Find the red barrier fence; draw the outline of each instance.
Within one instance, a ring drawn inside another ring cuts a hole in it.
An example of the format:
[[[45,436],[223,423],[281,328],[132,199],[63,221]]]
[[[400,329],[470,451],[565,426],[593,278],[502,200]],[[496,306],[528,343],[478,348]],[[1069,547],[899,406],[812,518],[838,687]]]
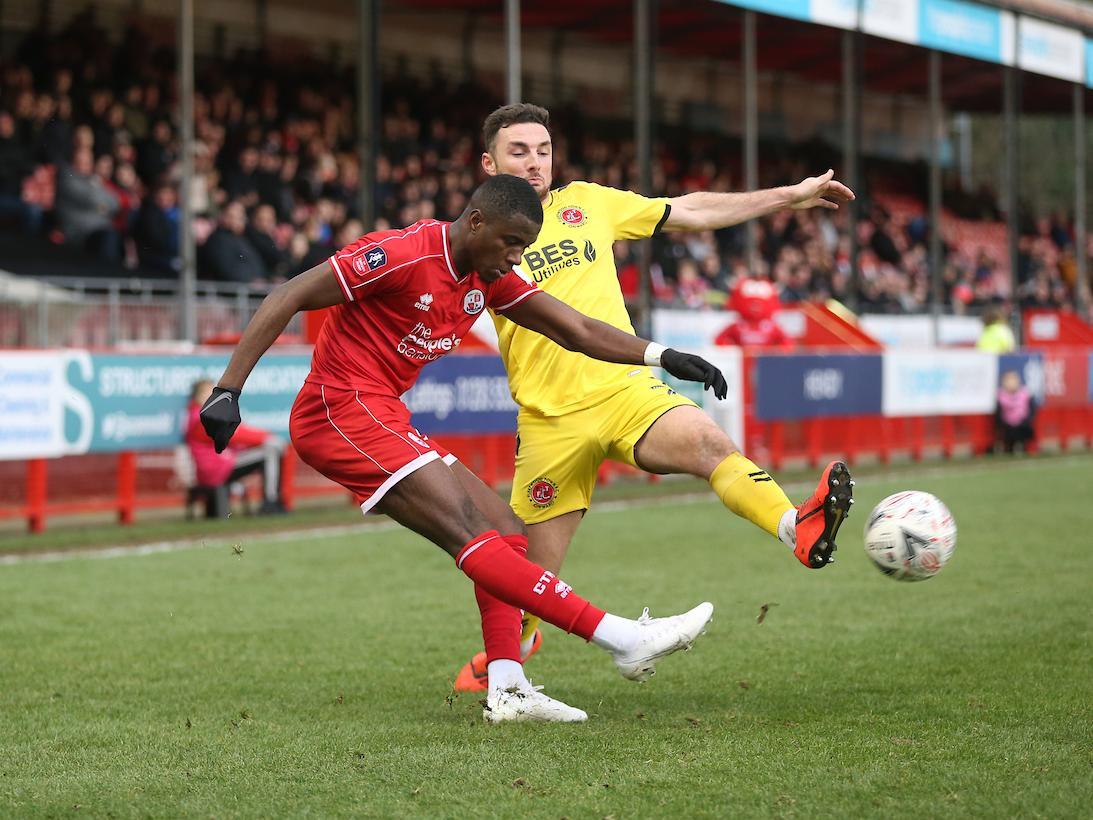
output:
[[[187,488],[177,481],[170,452],[144,453],[124,452],[48,460],[34,459],[23,462],[0,462],[0,478],[9,489],[0,502],[0,519],[23,518],[30,532],[43,532],[49,517],[114,511],[120,524],[133,524],[138,510],[184,508]],[[775,471],[791,463],[817,466],[836,456],[852,463],[870,458],[885,464],[898,459],[918,460],[986,452],[994,441],[993,417],[985,415],[890,418],[875,416],[812,419],[796,422],[758,422],[749,411],[746,418],[746,449],[753,459]],[[442,443],[488,485],[497,486],[511,480],[516,444],[511,434],[444,436]],[[1093,448],[1093,406],[1076,407],[1046,407],[1037,414],[1037,445],[1068,449]],[[289,447],[282,460],[284,502],[290,510],[300,498],[347,493],[303,464]]]
[[[0,497],[0,519],[23,518],[30,532],[42,532],[49,517],[89,513],[115,512],[119,524],[132,524],[138,510],[184,508],[188,488],[179,480],[174,454],[169,451],[142,453],[127,451],[113,454],[100,454],[52,459],[0,462],[0,483],[6,488]],[[441,443],[492,487],[511,480],[515,451],[514,435],[507,434],[446,436]],[[299,460],[294,451],[289,447],[282,459],[282,482],[285,507],[293,509],[297,499],[325,495],[348,495],[344,489],[324,478]]]

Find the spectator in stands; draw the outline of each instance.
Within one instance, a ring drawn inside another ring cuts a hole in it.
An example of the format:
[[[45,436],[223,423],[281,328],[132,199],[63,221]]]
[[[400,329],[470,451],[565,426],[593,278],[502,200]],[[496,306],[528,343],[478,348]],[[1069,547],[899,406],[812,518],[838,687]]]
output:
[[[33,168],[30,151],[19,139],[16,133],[15,120],[9,111],[0,111],[0,221],[10,221],[27,233],[38,233],[42,219],[42,209],[26,201],[23,195],[23,184]]]
[[[272,205],[262,204],[255,209],[245,233],[247,239],[258,253],[270,277],[274,279],[284,278],[286,272],[287,254],[280,247],[275,236],[277,225],[276,214]],[[348,244],[357,238],[358,234],[343,244]]]
[[[72,164],[63,166],[59,169],[57,181],[56,208],[58,223],[66,243],[85,248],[107,262],[121,262],[121,236],[113,227],[113,219],[119,208],[118,199],[95,172],[93,155],[90,148],[83,147],[76,150],[72,158]]]
[[[258,251],[246,237],[246,211],[240,202],[232,201],[225,208],[221,216],[219,225],[208,238],[202,250],[202,273],[222,281],[248,284],[267,279],[269,274]]]
[[[709,288],[707,282],[700,274],[698,265],[693,259],[687,258],[680,263],[677,273],[677,292],[680,305],[686,308],[697,309],[707,307],[706,295]]]
[[[166,274],[176,274],[180,269],[180,217],[175,189],[169,184],[163,183],[156,187],[152,197],[145,199],[136,218],[134,233],[139,261],[141,265],[154,271]]]
[[[999,442],[1006,453],[1013,453],[1018,445],[1024,453],[1035,438],[1034,427],[1036,404],[1027,387],[1023,385],[1019,374],[1013,370],[1003,373],[1000,388],[997,395],[997,406],[995,415],[996,447]]]
[[[72,105],[68,96],[57,99],[47,94],[39,95],[34,124],[35,133],[32,144],[36,146],[37,160],[45,164],[60,165],[73,155]]]
[[[1003,306],[995,306],[985,310],[983,316],[984,328],[976,346],[979,350],[992,353],[1005,353],[1012,352],[1016,347],[1015,337],[1008,323],[1008,313]]]
[[[285,511],[282,499],[281,474],[280,465],[285,443],[277,437],[262,429],[243,424],[237,430],[228,449],[221,453],[216,452],[213,442],[206,433],[200,420],[200,410],[206,400],[212,395],[213,381],[203,379],[194,383],[187,412],[185,439],[194,465],[197,486],[213,488],[229,486],[248,475],[258,473],[262,476],[263,502],[259,511],[263,513],[276,513]]]
[[[238,201],[245,207],[250,208],[257,204],[259,200],[259,153],[255,147],[247,146],[239,154],[235,166],[226,173],[224,179],[224,188],[229,198]]]
[[[142,179],[154,182],[158,182],[171,166],[176,156],[176,151],[172,143],[173,137],[171,125],[166,119],[158,119],[153,126],[151,135],[147,138],[138,142],[137,153],[137,168]]]
[[[291,176],[287,181],[282,175],[284,159],[275,147],[267,145],[261,152],[258,168],[255,174],[255,183],[259,201],[274,208],[276,218],[282,220],[288,217],[292,209]]]
[[[284,272],[292,273],[333,250],[332,238],[355,213],[359,183],[347,75],[330,65],[288,66],[257,53],[225,60],[211,57],[198,73],[195,92],[195,173],[191,204],[198,216],[215,221],[230,200],[240,200],[251,216],[246,235],[268,277],[280,274],[268,244],[265,205],[275,209],[277,246],[293,259]],[[9,161],[0,114],[0,218],[37,233],[54,205],[54,167],[83,146],[114,158],[114,182],[125,191],[155,191],[160,182],[177,180],[178,145],[163,94],[173,80],[166,56],[136,21],[112,43],[115,33],[80,17],[62,33],[31,32],[3,72],[0,105],[14,114],[17,147]],[[385,78],[374,192],[376,218],[396,227],[423,218],[455,219],[476,183],[473,126],[496,104],[489,89],[470,81],[457,87],[438,76],[424,82],[398,67]],[[846,298],[849,279],[849,240],[845,214],[780,213],[709,235],[662,235],[653,240],[656,303],[709,305],[735,281],[749,230],[757,238],[763,269],[749,264],[748,276],[773,271],[773,278],[796,299]],[[873,205],[859,207],[861,310],[899,312],[924,308],[925,254],[930,228],[922,199],[921,173],[915,167],[865,158],[866,173],[877,196]],[[1028,235],[1019,239],[1020,304],[1053,307],[1072,303],[1077,281],[1070,217],[1060,212],[1048,218],[1027,218]],[[695,187],[730,191],[730,180],[710,158],[725,154],[721,139],[666,123],[651,168],[654,190],[673,197]],[[614,123],[587,121],[576,107],[558,116],[571,118],[575,139],[556,138],[555,152],[567,155],[573,174],[620,187],[637,187],[632,143],[610,136]],[[953,253],[946,252],[946,297],[956,310],[975,310],[998,299],[1009,259],[989,240],[954,237]],[[138,256],[157,271],[172,271],[178,242],[150,241],[177,229],[177,219],[142,209],[135,231],[143,230]],[[997,222],[999,217],[991,190],[961,191],[955,174],[946,176],[945,202],[966,219]],[[797,174],[792,161],[765,158],[760,177],[774,186]],[[793,153],[827,163],[819,146],[801,145]],[[136,168],[139,186],[121,182],[126,164]],[[702,284],[695,284],[689,264],[678,274],[684,259],[697,264]],[[200,246],[210,223],[199,218],[195,233]],[[20,173],[19,148],[28,153],[30,164]],[[229,274],[251,280],[258,274],[248,270]],[[636,282],[626,282],[627,296],[637,292]],[[114,229],[125,222],[123,202]]]

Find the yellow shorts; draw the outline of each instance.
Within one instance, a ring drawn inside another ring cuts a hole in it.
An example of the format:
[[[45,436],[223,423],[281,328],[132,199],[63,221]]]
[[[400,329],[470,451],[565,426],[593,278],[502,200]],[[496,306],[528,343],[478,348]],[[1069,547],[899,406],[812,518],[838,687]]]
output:
[[[589,508],[599,466],[606,457],[635,467],[634,448],[651,425],[665,412],[679,406],[696,406],[694,402],[679,394],[651,375],[642,375],[601,403],[561,416],[547,416],[525,409],[519,411],[516,463],[510,504],[515,513],[527,524],[540,523],[569,512]]]

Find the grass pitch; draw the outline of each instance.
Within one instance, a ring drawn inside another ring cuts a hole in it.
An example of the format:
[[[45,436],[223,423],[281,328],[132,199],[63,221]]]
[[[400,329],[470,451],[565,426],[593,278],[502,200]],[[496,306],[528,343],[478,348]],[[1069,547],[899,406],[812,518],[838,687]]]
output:
[[[762,817],[1087,816],[1093,797],[1090,710],[1093,456],[978,462],[954,469],[858,480],[858,504],[840,540],[837,564],[821,572],[805,570],[777,543],[712,502],[642,501],[635,508],[591,513],[578,534],[564,576],[581,594],[621,615],[668,614],[709,598],[717,607],[713,624],[692,652],[664,661],[656,678],[643,687],[621,680],[604,653],[551,629],[528,675],[592,716],[586,726],[483,725],[476,697],[449,695],[449,682],[476,645],[477,615],[469,584],[440,551],[407,532],[389,531],[273,542],[254,535],[239,544],[136,557],[0,566],[0,816],[226,817],[333,816],[526,817]],[[952,509],[959,527],[957,554],[938,578],[917,585],[892,582],[870,566],[861,548],[861,522],[881,496],[907,487],[934,492]]]

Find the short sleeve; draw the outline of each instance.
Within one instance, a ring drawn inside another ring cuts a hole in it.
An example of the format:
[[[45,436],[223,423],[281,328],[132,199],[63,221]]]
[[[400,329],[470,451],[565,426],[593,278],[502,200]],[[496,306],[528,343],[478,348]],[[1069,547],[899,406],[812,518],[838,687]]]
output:
[[[615,227],[614,235],[616,239],[641,239],[655,235],[667,220],[671,207],[666,198],[648,198],[633,192],[604,187],[599,187],[598,192],[603,198]]]
[[[525,301],[529,297],[539,292],[539,288],[522,273],[518,266],[513,271],[505,275],[491,286],[488,298],[487,305],[494,313],[501,313],[510,308]]]
[[[355,301],[391,290],[398,285],[398,276],[393,275],[406,270],[423,255],[421,242],[411,241],[412,237],[387,232],[378,232],[364,235],[334,253],[329,259],[329,263],[347,301]]]

